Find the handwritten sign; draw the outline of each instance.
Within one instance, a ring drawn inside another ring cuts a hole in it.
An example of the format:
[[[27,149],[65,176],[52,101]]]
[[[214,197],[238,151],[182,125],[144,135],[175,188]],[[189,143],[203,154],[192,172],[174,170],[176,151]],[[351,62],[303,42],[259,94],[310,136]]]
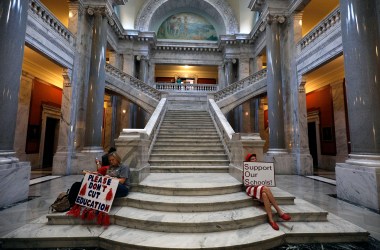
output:
[[[250,185],[255,186],[260,185],[271,186],[275,186],[275,182],[274,167],[273,163],[261,162],[244,162],[243,165],[243,182],[245,186]]]
[[[76,204],[102,212],[108,213],[110,211],[112,203],[113,202],[118,185],[119,181],[116,179],[111,178],[99,175],[87,173],[84,178],[82,182],[82,187],[81,185],[80,191],[75,201]]]

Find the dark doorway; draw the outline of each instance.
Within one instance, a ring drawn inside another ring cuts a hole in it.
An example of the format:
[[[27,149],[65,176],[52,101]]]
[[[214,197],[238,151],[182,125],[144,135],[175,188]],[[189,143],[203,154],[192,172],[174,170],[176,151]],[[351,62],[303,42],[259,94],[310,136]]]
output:
[[[316,123],[314,122],[309,122],[308,125],[308,136],[310,153],[313,159],[313,167],[317,167],[318,165],[318,155],[317,146],[316,127]]]
[[[43,153],[43,159],[42,168],[51,168],[53,164],[53,158],[55,151],[56,153],[57,141],[57,132],[59,124],[59,119],[51,118],[52,117],[47,117],[46,124],[45,137]]]

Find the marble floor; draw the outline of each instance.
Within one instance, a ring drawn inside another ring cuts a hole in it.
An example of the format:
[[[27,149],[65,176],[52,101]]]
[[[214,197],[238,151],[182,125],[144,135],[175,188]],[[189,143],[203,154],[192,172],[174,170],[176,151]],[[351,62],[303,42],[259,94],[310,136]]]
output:
[[[336,187],[334,185],[317,180],[301,176],[285,175],[276,175],[276,183],[278,187],[298,197],[314,204],[328,211],[369,231],[371,237],[375,241],[376,247],[379,244],[375,249],[380,249],[380,214],[365,208],[354,205],[333,197],[336,193]],[[65,176],[44,181],[39,183],[35,183],[30,186],[29,197],[28,201],[20,202],[4,208],[0,208],[0,237],[23,225],[48,213],[50,204],[52,203],[60,192],[65,191],[69,188],[73,182],[81,180],[82,175],[73,175],[71,176]]]

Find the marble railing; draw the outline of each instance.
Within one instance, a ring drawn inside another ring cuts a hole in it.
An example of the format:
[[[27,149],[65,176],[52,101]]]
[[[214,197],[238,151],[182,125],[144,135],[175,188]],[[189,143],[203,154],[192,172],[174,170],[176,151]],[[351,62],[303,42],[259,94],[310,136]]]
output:
[[[131,76],[115,67],[109,64],[106,64],[106,72],[117,78],[121,79],[124,82],[144,93],[157,101],[161,100],[161,92],[152,87],[148,85],[142,81],[132,76]]]
[[[241,90],[249,86],[254,84],[259,81],[265,78],[266,78],[267,72],[266,68],[261,70],[241,80],[229,85],[221,90],[215,93],[214,95],[214,99],[216,102],[222,99],[232,95]]]
[[[305,49],[308,45],[323,34],[332,27],[337,24],[340,24],[340,9],[338,8],[332,12],[324,19],[312,30],[300,40],[300,42],[296,45],[299,46],[301,50]]]
[[[33,13],[34,13],[38,16],[46,23],[56,32],[67,41],[72,45],[74,40],[73,37],[72,33],[49,11],[39,0],[29,0],[29,6]]]
[[[144,129],[123,129],[118,139],[115,140],[115,144],[118,149],[118,152],[122,158],[122,161],[129,166],[131,170],[132,180],[132,185],[136,185],[144,179],[149,173],[149,166],[148,159],[154,144],[161,124],[165,115],[167,108],[167,98],[162,98],[150,118]]]
[[[216,84],[182,84],[180,85],[176,83],[155,83],[155,87],[157,90],[166,91],[185,91],[204,92],[214,92],[218,90],[218,85]]]

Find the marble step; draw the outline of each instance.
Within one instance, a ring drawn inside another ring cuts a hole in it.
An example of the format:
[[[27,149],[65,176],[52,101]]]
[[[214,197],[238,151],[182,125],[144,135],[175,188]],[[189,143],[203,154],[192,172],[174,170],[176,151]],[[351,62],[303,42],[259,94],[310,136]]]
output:
[[[152,166],[151,164],[150,168],[150,172],[153,173],[228,173],[230,167],[226,166]]]
[[[183,134],[179,133],[165,134],[161,134],[160,132],[157,138],[158,139],[172,139],[170,138],[177,139],[179,138],[184,139],[205,139],[220,140],[220,138],[217,134],[213,135],[195,134]]]
[[[212,121],[212,118],[209,116],[190,116],[186,117],[182,116],[183,117],[175,116],[165,116],[164,119],[164,121]]]
[[[200,126],[190,125],[188,126],[184,124],[185,125],[161,125],[159,131],[173,131],[194,132],[207,132],[212,131],[212,132],[216,131],[214,125],[210,126]]]
[[[203,148],[207,147],[214,148],[218,148],[223,147],[222,143],[220,141],[216,141],[210,142],[211,141],[204,142],[188,141],[187,140],[185,144],[184,141],[174,141],[167,140],[163,141],[156,141],[154,148],[158,148],[164,146],[172,146],[178,148],[179,145],[181,149],[182,148],[189,148],[198,147]]]
[[[162,144],[156,145],[153,148],[152,154],[155,150],[160,151],[160,150],[165,151],[171,151],[175,152],[177,151],[186,152],[188,151],[190,153],[194,151],[196,152],[198,151],[202,151],[205,153],[212,153],[222,151],[224,152],[224,148],[221,144],[219,145],[182,145],[179,147],[170,143],[165,144],[167,145]]]
[[[185,130],[178,128],[180,129],[160,129],[159,132],[160,136],[162,134],[190,134],[190,135],[195,133],[197,134],[214,135],[218,135],[217,130],[216,132],[215,128],[202,129],[193,129]]]
[[[215,160],[228,160],[228,156],[225,154],[204,154],[200,152],[201,153],[192,154],[188,154],[185,152],[183,152],[179,154],[169,153],[171,154],[151,154],[149,160],[149,161],[164,160],[176,160],[180,161],[195,160],[206,160],[210,161]]]
[[[184,196],[216,195],[234,193],[241,191],[241,183],[228,174],[224,173],[152,173],[138,185],[138,192],[161,195]]]
[[[208,147],[201,148],[197,147],[175,148],[176,149],[171,148],[167,149],[168,148],[157,147],[159,148],[155,148],[152,150],[152,154],[185,154],[183,153],[187,154],[196,155],[201,153],[202,154],[224,154],[225,152],[224,148],[223,147],[215,148],[206,148]]]
[[[106,228],[95,225],[91,226],[87,225],[49,225],[36,220],[10,233],[2,238],[3,248],[20,248],[24,249],[43,248],[52,248],[56,249],[60,247],[71,248],[81,248],[98,247],[106,249],[124,249],[128,250],[143,249],[155,249],[159,250],[176,249],[223,249],[227,250],[244,249],[269,249],[284,244],[284,242],[295,243],[306,243],[335,242],[358,242],[367,241],[369,233],[361,228],[356,226],[329,213],[327,222],[279,222],[280,231],[273,230],[268,223],[262,224],[257,226],[227,231],[203,233],[172,233],[151,231],[129,228],[117,225],[111,225]]]
[[[231,163],[230,162],[229,160],[185,160],[187,161],[181,160],[149,160],[150,165],[163,166],[192,166],[196,165],[201,166],[207,166],[216,165],[227,166]]]
[[[196,118],[192,118],[194,119],[184,120],[168,120],[164,119],[162,123],[162,125],[177,125],[179,126],[186,125],[207,126],[214,126],[214,124],[212,120],[199,120]]]
[[[172,212],[156,211],[127,207],[116,207],[112,208],[112,213],[110,213],[110,220],[113,225],[119,225],[128,228],[134,228],[144,230],[174,233],[174,232],[185,233],[196,233],[217,232],[252,227],[267,223],[267,216],[263,206],[251,206],[232,210],[228,210],[216,212]],[[300,206],[296,201],[296,205],[282,206],[282,208],[292,216],[292,222],[320,222],[327,221],[327,212],[322,210],[317,207],[303,203]],[[64,213],[47,214],[48,224],[53,225],[67,225],[86,224],[90,225],[96,223],[93,221],[86,221],[79,218],[68,216]],[[274,219],[279,222],[284,221],[274,212]]]
[[[221,144],[220,138],[211,138],[213,139],[208,138],[204,138],[200,137],[200,138],[195,137],[189,138],[160,138],[158,137],[156,141],[157,142],[181,142],[185,144],[192,143],[192,142],[199,143],[204,143],[202,142],[210,143],[214,143],[218,142]]]
[[[219,211],[252,206],[252,204],[260,204],[260,202],[253,200],[243,192],[234,193],[218,195],[183,196],[175,195],[177,196],[169,195],[160,195],[136,192],[132,192],[125,198],[114,200],[114,206],[127,206],[137,208],[161,211],[174,212],[204,212]],[[281,197],[275,197],[279,205],[283,205],[294,204],[294,197],[285,196]]]

